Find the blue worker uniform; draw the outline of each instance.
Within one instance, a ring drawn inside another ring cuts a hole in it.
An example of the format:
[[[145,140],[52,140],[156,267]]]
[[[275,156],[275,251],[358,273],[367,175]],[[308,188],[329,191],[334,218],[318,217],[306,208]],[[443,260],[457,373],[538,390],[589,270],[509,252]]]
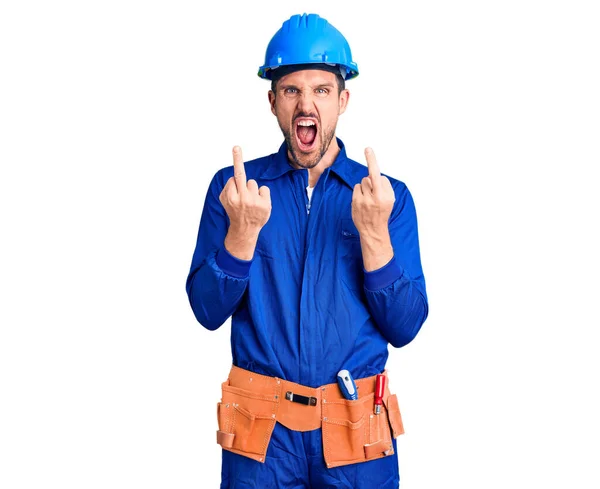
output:
[[[388,354],[388,344],[403,347],[415,337],[428,314],[428,303],[420,258],[415,207],[410,193],[404,183],[390,177],[396,200],[388,223],[394,254],[390,262],[378,270],[367,272],[363,267],[359,234],[350,215],[353,187],[369,174],[367,167],[348,158],[342,141],[337,139],[340,151],[334,163],[323,172],[315,186],[310,204],[307,197],[308,170],[293,168],[288,161],[286,143],[274,154],[245,163],[246,177],[270,188],[272,214],[260,233],[253,260],[245,261],[232,256],[223,246],[230,221],[218,197],[233,172],[233,166],[219,170],[210,184],[202,213],[197,242],[186,286],[191,306],[198,321],[207,329],[216,330],[232,315],[231,344],[234,365],[257,373],[281,378],[311,387],[334,383],[339,369],[348,369],[356,379],[376,375],[384,370]],[[320,430],[302,433],[291,431],[277,423],[263,464],[223,450],[222,489],[343,487],[358,489],[376,484],[379,489],[398,487],[398,470],[396,454],[369,462],[327,469],[323,460]]]

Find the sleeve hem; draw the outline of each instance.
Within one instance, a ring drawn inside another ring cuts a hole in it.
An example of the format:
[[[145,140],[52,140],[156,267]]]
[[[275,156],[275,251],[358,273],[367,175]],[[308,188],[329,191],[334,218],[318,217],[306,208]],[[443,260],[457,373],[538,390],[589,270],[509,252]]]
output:
[[[216,257],[216,264],[223,272],[233,277],[243,279],[248,277],[251,265],[254,260],[242,260],[232,255],[223,247],[218,250]]]
[[[403,271],[396,261],[394,256],[386,265],[376,270],[368,272],[363,267],[364,275],[364,285],[366,289],[373,291],[384,288],[390,285],[403,276]]]

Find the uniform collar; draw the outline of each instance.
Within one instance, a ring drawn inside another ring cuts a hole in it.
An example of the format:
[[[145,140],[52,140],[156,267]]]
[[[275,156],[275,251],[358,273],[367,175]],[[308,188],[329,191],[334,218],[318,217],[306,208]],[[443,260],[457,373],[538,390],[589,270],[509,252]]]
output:
[[[360,183],[363,177],[368,176],[368,170],[366,166],[358,164],[347,158],[344,143],[338,138],[336,138],[340,151],[333,164],[325,172],[329,170],[336,174],[338,177],[352,189],[356,183]],[[274,154],[270,164],[262,174],[260,178],[266,180],[270,180],[278,178],[290,171],[295,170],[288,161],[287,154],[287,145],[284,141],[276,154]]]

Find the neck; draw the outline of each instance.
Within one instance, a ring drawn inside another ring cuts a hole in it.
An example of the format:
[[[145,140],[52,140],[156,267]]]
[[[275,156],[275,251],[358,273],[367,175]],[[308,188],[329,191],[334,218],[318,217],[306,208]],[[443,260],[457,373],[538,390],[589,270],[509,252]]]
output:
[[[340,149],[337,142],[337,138],[334,136],[326,152],[321,159],[318,164],[313,167],[308,169],[309,183],[309,187],[314,187],[322,173],[333,164],[339,153]],[[288,150],[288,160],[291,162],[292,166],[298,168],[296,164],[294,163],[291,155]]]

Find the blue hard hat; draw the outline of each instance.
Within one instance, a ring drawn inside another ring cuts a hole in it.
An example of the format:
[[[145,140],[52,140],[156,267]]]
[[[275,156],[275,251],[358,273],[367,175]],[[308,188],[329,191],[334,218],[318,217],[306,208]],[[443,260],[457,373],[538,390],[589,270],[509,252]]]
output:
[[[269,43],[266,52],[264,65],[259,68],[258,75],[265,79],[272,79],[276,69],[280,67],[294,65],[309,65],[316,64],[334,66],[339,68],[341,76],[346,80],[356,77],[358,73],[357,63],[353,62],[350,47],[343,35],[323,18],[316,14],[304,14],[302,15],[295,15],[283,23],[282,27],[278,30]]]

